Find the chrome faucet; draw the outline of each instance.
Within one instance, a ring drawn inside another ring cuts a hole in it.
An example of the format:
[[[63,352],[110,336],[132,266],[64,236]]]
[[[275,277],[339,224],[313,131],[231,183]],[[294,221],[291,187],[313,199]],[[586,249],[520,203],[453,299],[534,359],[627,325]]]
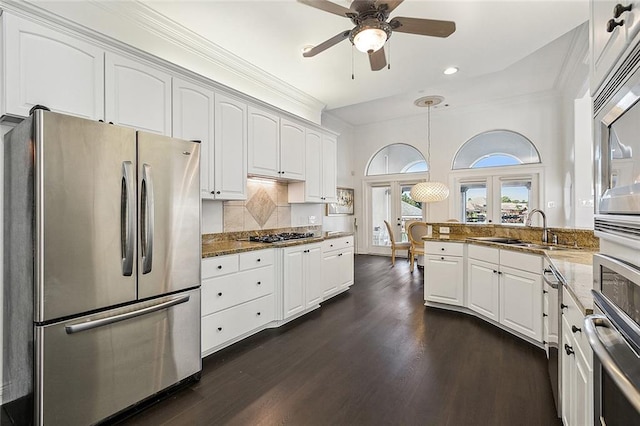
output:
[[[547,226],[546,215],[542,210],[538,209],[534,209],[529,213],[525,226],[531,226],[532,217],[534,213],[540,213],[542,217],[543,221],[543,225],[542,242],[546,244],[547,242],[548,244],[548,230]]]

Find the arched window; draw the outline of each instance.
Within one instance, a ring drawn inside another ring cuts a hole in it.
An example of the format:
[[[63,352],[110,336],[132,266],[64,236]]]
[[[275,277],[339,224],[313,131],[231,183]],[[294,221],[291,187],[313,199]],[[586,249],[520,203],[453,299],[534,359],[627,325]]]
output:
[[[454,157],[452,169],[456,170],[461,169],[472,169],[490,167],[496,167],[523,164],[533,164],[540,163],[540,157],[536,148],[530,140],[518,133],[507,130],[494,130],[481,133],[473,137],[463,144]]]
[[[397,143],[388,145],[379,150],[372,158],[369,163],[366,170],[366,176],[371,176],[404,173],[423,173],[428,171],[428,166],[423,156],[417,149],[410,145],[401,143]]]

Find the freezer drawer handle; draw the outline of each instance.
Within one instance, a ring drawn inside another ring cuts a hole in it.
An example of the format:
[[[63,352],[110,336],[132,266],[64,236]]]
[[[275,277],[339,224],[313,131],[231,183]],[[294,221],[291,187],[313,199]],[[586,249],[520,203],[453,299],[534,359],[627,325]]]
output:
[[[142,264],[142,273],[146,274],[152,271],[153,255],[154,229],[154,200],[153,181],[151,173],[151,165],[144,164],[142,170],[141,210],[141,238],[142,242],[141,246]]]
[[[145,315],[171,307],[189,301],[190,297],[189,295],[184,295],[173,299],[134,311],[116,315],[109,317],[77,324],[64,326],[67,334],[72,334],[100,327],[140,316]]]
[[[131,276],[133,271],[134,246],[135,238],[135,234],[133,229],[135,220],[135,189],[133,185],[134,178],[133,165],[131,161],[124,161],[122,164],[121,204],[121,264],[123,276]]]
[[[637,371],[637,356],[628,345],[620,333],[605,315],[594,314],[586,317],[584,321],[584,330],[594,354],[598,357],[602,366],[609,374],[617,386],[636,410],[640,411],[640,392],[629,378],[625,372],[632,372]]]

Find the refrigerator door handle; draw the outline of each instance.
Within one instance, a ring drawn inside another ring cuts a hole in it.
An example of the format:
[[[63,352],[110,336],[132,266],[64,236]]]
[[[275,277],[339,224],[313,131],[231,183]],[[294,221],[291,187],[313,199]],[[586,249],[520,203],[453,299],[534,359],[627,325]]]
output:
[[[190,301],[190,295],[184,295],[179,297],[150,306],[129,312],[115,315],[108,317],[76,324],[68,325],[65,326],[65,330],[67,334],[72,334],[93,329],[148,314]]]
[[[142,273],[146,274],[152,271],[153,255],[154,219],[154,206],[153,183],[151,168],[149,164],[144,164],[142,168],[141,210],[141,215],[140,219],[141,223]]]
[[[131,276],[133,269],[135,235],[133,230],[135,219],[135,198],[134,177],[133,163],[130,161],[122,161],[122,168],[121,199],[121,263],[123,276]]]

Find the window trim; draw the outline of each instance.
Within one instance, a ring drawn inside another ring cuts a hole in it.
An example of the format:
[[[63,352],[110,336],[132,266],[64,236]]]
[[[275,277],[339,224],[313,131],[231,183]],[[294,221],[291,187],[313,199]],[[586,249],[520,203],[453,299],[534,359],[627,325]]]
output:
[[[454,194],[459,194],[464,183],[479,183],[485,181],[487,186],[487,221],[491,220],[490,224],[501,225],[500,207],[500,193],[494,194],[503,181],[508,181],[522,179],[531,179],[531,196],[529,204],[529,211],[542,206],[544,202],[544,191],[543,187],[544,177],[544,167],[538,163],[517,165],[517,169],[512,166],[503,166],[488,168],[451,170],[449,177],[449,186]],[[453,213],[455,218],[463,223],[461,197],[455,196],[449,198],[449,211]]]
[[[521,164],[502,166],[496,166],[495,168],[511,167],[525,165],[542,165],[542,157],[538,148],[530,139],[521,133],[513,130],[501,128],[491,129],[479,133],[469,138],[458,148],[451,161],[451,171],[469,170],[473,170],[473,165],[482,159],[494,154],[499,154],[512,156],[518,160]],[[494,132],[504,132],[511,133],[520,137],[528,142],[535,151],[538,161],[536,162],[523,162],[519,157],[499,151],[497,151],[482,155],[474,160],[471,166],[466,168],[455,168],[456,159],[468,144],[470,142],[482,135]],[[482,169],[489,169],[489,167],[485,167]]]
[[[370,157],[364,169],[364,176],[367,177],[386,176],[384,177],[400,175],[406,176],[407,175],[416,176],[422,173],[428,173],[430,169],[430,165],[428,164],[427,160],[422,152],[418,148],[411,144],[402,142],[395,142],[383,146],[376,150],[374,154]],[[376,157],[380,152],[389,147],[395,145],[402,145],[407,146],[411,148],[417,152],[420,156],[422,160],[416,160],[404,166],[400,173],[380,174],[369,175],[369,168]],[[405,173],[404,170],[406,170],[412,166],[420,162],[424,162],[426,166],[426,172],[418,171],[420,172],[411,172]]]

